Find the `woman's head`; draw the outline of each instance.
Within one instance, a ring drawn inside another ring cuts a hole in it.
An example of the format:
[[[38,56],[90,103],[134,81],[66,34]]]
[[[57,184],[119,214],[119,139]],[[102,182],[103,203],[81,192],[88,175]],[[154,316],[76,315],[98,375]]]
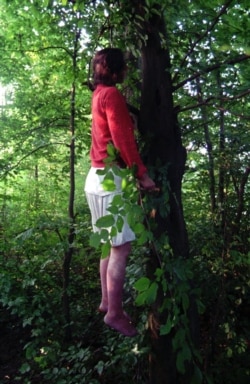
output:
[[[97,52],[94,57],[93,62],[93,72],[94,88],[99,84],[104,84],[110,86],[117,84],[115,83],[120,83],[124,80],[124,76],[126,68],[126,65],[123,54],[121,50],[117,48],[106,48]]]

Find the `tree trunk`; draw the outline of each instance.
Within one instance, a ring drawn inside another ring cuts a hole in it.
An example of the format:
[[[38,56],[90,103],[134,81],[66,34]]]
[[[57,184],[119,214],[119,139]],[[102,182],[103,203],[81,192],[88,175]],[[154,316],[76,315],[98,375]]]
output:
[[[225,192],[225,177],[226,173],[227,161],[225,149],[225,132],[224,115],[223,100],[222,102],[223,96],[223,92],[221,84],[220,71],[218,69],[217,74],[217,84],[219,92],[220,102],[220,106],[219,119],[220,123],[219,138],[219,170],[218,193],[218,205],[220,206],[221,220],[221,228],[223,232],[226,227],[226,211],[224,206],[226,197]]]
[[[174,255],[186,259],[189,253],[187,233],[183,213],[181,197],[181,186],[186,157],[186,152],[182,145],[181,135],[173,103],[169,51],[161,46],[160,34],[166,36],[164,18],[154,14],[144,25],[143,34],[148,37],[142,49],[142,89],[139,122],[139,128],[147,142],[145,163],[155,169],[155,181],[161,186],[160,174],[156,174],[160,166],[165,166],[167,170],[167,180],[169,184],[170,195],[169,197],[170,211],[167,217],[162,217],[160,212],[156,212],[157,229],[154,237],[159,237],[163,234],[168,235]],[[176,369],[176,360],[172,345],[172,334],[160,336],[158,330],[153,326],[159,322],[159,303],[155,303],[150,316],[151,347],[150,362],[150,384],[177,384],[183,382]],[[159,263],[156,255],[152,255],[148,270],[154,272]],[[194,331],[198,329],[198,323],[194,310],[191,319],[191,327]],[[189,377],[184,377],[184,383],[189,382]],[[141,11],[142,7],[137,10]]]
[[[71,340],[70,314],[70,301],[68,293],[68,289],[70,282],[70,266],[73,253],[73,243],[75,238],[74,223],[75,219],[74,210],[75,181],[75,169],[74,164],[75,152],[74,129],[74,103],[72,103],[71,118],[71,134],[72,136],[70,146],[70,187],[68,207],[69,226],[68,235],[68,246],[66,250],[65,250],[63,266],[63,302],[65,322],[65,341]],[[73,84],[71,95],[71,101],[75,100],[75,87]]]
[[[162,48],[159,36],[159,31],[166,36],[164,22],[156,17],[151,20],[150,31],[145,31],[148,35],[147,43],[142,49],[142,75],[143,79],[139,123],[139,129],[147,141],[147,157],[145,160],[148,166],[156,167],[158,163],[162,166],[168,167],[168,180],[170,184],[170,202],[171,210],[168,218],[163,220],[158,216],[158,225],[160,232],[168,231],[170,238],[171,244],[176,254],[184,257],[188,257],[188,242],[181,202],[181,184],[184,171],[186,157],[186,153],[181,141],[181,135],[176,115],[173,104],[172,89],[172,85],[170,73],[170,63],[168,51]]]
[[[67,239],[68,241],[68,246],[64,253],[63,270],[63,305],[65,321],[65,341],[70,341],[72,336],[70,322],[71,318],[70,313],[70,299],[68,294],[68,290],[70,282],[70,265],[74,250],[73,245],[75,238],[75,230],[74,226],[75,222],[74,203],[75,195],[75,101],[76,93],[75,84],[73,81],[71,91],[71,97],[70,101],[71,105],[70,112],[70,127],[71,141],[69,146],[70,150],[69,158],[70,170],[70,187],[68,205],[68,210],[69,226]],[[74,43],[74,53],[72,57],[73,63],[73,73],[76,74],[78,47],[80,35],[77,31]]]
[[[201,108],[202,120],[204,123],[203,127],[207,153],[208,155],[209,178],[209,184],[210,182],[209,188],[210,196],[211,212],[214,213],[216,209],[216,186],[214,170],[214,163],[213,148],[212,141],[210,137],[208,118],[207,111],[207,107],[204,103],[202,88],[200,83],[199,78],[196,80],[197,88],[197,97],[198,101],[201,105]]]

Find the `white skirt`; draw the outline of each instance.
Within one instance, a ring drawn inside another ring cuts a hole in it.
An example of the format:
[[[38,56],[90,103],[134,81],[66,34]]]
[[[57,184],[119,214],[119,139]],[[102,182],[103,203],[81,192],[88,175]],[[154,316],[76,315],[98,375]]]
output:
[[[122,179],[119,176],[115,175],[116,190],[111,192],[104,190],[102,186],[103,176],[97,174],[96,171],[98,168],[91,167],[86,179],[85,186],[85,192],[88,204],[91,212],[92,226],[94,232],[98,232],[102,229],[95,225],[97,220],[102,217],[111,213],[107,210],[112,202],[114,196],[122,193],[121,184]],[[124,223],[121,232],[118,232],[116,236],[111,238],[111,242],[112,246],[119,246],[128,242],[135,240],[135,234],[128,225],[126,217],[123,217]]]

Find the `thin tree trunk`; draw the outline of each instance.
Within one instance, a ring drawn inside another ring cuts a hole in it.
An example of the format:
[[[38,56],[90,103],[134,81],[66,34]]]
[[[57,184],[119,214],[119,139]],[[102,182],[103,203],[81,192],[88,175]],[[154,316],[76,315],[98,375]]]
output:
[[[35,193],[34,200],[35,198],[34,204],[37,209],[38,209],[39,205],[39,176],[38,163],[37,165],[36,163],[34,172],[35,186]]]
[[[221,101],[219,116],[220,127],[219,132],[219,170],[218,193],[218,203],[220,207],[221,219],[221,227],[224,231],[226,224],[226,219],[224,207],[225,199],[225,183],[226,163],[227,161],[225,151],[225,134],[224,113],[224,109],[222,103],[223,95],[223,91],[221,85],[220,73],[218,69],[217,74],[217,83],[219,91],[219,97]]]
[[[70,189],[68,207],[69,226],[68,237],[68,245],[67,250],[65,250],[63,266],[63,298],[64,314],[66,323],[65,330],[65,340],[68,341],[71,339],[70,314],[70,301],[68,293],[68,289],[70,282],[70,266],[73,253],[73,244],[75,236],[74,227],[75,216],[74,213],[74,206],[75,184],[75,169],[74,165],[75,151],[74,126],[74,104],[72,101],[71,116],[71,142],[69,147],[70,149]],[[73,84],[71,94],[71,101],[75,100],[75,87]]]
[[[72,258],[74,251],[73,245],[75,237],[75,231],[74,227],[75,221],[74,205],[75,191],[75,104],[76,92],[75,83],[73,82],[71,90],[71,96],[70,101],[71,105],[70,114],[70,127],[71,141],[69,146],[70,152],[69,158],[70,168],[70,187],[68,205],[69,231],[68,229],[68,246],[64,253],[63,270],[63,305],[65,321],[65,341],[70,341],[72,337],[70,322],[71,318],[70,311],[70,298],[68,294],[68,290],[70,282],[70,266]],[[76,36],[74,43],[73,66],[73,71],[75,75],[77,66],[77,62],[76,62],[78,50],[78,44],[80,35],[77,31]]]
[[[232,222],[231,224],[230,237],[229,242],[231,241],[233,237],[239,235],[240,232],[242,215],[244,210],[244,199],[245,191],[248,179],[250,172],[250,167],[246,167],[246,168],[243,174],[239,183],[237,186],[237,182],[238,181],[234,180],[233,174],[232,177],[233,181],[236,195],[237,195],[237,203],[238,201],[237,208],[235,218]]]
[[[204,123],[204,134],[208,156],[209,176],[209,186],[210,196],[211,212],[215,212],[216,206],[216,185],[214,171],[214,162],[213,149],[212,142],[210,138],[209,125],[208,123],[207,108],[204,104],[202,89],[200,83],[199,79],[198,77],[196,81],[197,87],[197,97],[198,101],[202,106],[201,105],[202,120]]]

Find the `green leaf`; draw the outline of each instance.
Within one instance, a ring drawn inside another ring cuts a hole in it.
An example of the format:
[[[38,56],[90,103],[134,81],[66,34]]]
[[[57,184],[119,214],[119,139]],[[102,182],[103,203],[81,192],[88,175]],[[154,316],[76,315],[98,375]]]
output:
[[[95,367],[95,368],[100,376],[101,375],[102,375],[105,365],[105,363],[101,360],[100,360]]]
[[[228,358],[231,358],[233,356],[233,352],[232,348],[228,347],[230,348],[227,348],[227,352],[226,353]]]
[[[145,231],[145,228],[143,224],[141,223],[137,223],[133,229],[136,234],[140,234],[144,232],[142,231]]]
[[[153,282],[150,286],[148,290],[146,291],[147,293],[147,302],[149,305],[155,302],[157,296],[158,288],[158,284],[155,282]]]
[[[24,374],[29,372],[31,368],[29,364],[27,363],[23,363],[20,369],[20,371],[23,375]]]
[[[124,178],[122,179],[122,183],[121,184],[123,192],[125,189],[126,191],[126,189],[128,186],[129,185],[128,178]]]
[[[175,335],[173,339],[173,344],[174,350],[179,350],[177,349],[181,348],[185,341],[186,333],[185,329],[181,328],[179,328]]]
[[[147,290],[150,284],[150,280],[146,277],[141,277],[134,285],[135,289],[140,292]]]
[[[159,282],[161,278],[164,273],[163,269],[162,268],[158,268],[156,269],[154,274],[155,274],[157,282],[158,280]]]
[[[117,151],[112,143],[108,143],[107,146],[107,153],[110,157],[114,157],[116,155]]]
[[[185,293],[183,293],[182,296],[182,305],[185,312],[186,312],[189,307],[189,298],[187,294]]]
[[[124,202],[123,201],[122,195],[120,194],[118,194],[114,196],[112,201],[112,205],[123,206]]]
[[[121,232],[123,228],[124,224],[124,220],[122,216],[118,216],[116,223],[116,225],[118,232]]]
[[[101,258],[103,259],[107,257],[108,255],[109,257],[111,246],[110,242],[107,242],[103,244],[101,248]]]
[[[144,292],[139,293],[136,298],[135,300],[135,304],[138,306],[142,306],[147,304],[147,291],[142,291]]]
[[[172,321],[170,317],[171,316],[169,316],[165,325],[161,325],[160,330],[160,335],[165,335],[169,334],[172,328]]]
[[[118,206],[114,206],[113,202],[112,204],[108,209],[107,208],[108,212],[112,213],[112,215],[118,215],[119,213],[119,208]]]
[[[113,215],[109,214],[111,215],[106,215],[102,217],[97,220],[95,225],[100,228],[108,228],[114,225],[115,224],[115,220],[113,216]]]
[[[180,351],[177,355],[176,362],[176,366],[178,371],[183,374],[185,373],[185,367],[183,358],[181,353]]]
[[[102,229],[100,233],[101,241],[101,242],[105,242],[109,241],[110,237],[110,229]]]
[[[101,240],[101,236],[100,233],[96,232],[90,235],[89,243],[91,247],[93,247],[97,249],[100,245]]]
[[[138,245],[142,245],[146,243],[147,243],[147,242],[149,239],[149,233],[147,231],[143,231],[140,236],[140,238],[139,236],[136,240]]]
[[[111,238],[116,236],[118,231],[116,227],[112,226],[110,231],[109,234],[110,236],[108,237],[112,237]],[[108,238],[107,239],[108,241]]]
[[[116,190],[116,185],[114,181],[109,179],[104,179],[102,183],[102,186],[105,191],[109,191],[111,192]]]
[[[183,348],[177,353],[176,366],[179,372],[183,374],[185,373],[185,363],[186,361],[190,361],[192,356],[191,351],[187,344],[184,344]]]
[[[30,317],[23,320],[23,327],[26,327],[27,325],[31,325],[34,318],[32,317]]]
[[[107,171],[105,168],[103,169],[98,169],[96,172],[96,174],[102,176],[106,175]]]
[[[203,382],[203,378],[201,370],[196,366],[194,368],[194,372],[193,376],[191,380],[191,384],[202,384]]]
[[[177,276],[179,280],[184,281],[186,279],[185,274],[185,272],[182,266],[176,266],[178,267],[174,268],[174,271]]]

